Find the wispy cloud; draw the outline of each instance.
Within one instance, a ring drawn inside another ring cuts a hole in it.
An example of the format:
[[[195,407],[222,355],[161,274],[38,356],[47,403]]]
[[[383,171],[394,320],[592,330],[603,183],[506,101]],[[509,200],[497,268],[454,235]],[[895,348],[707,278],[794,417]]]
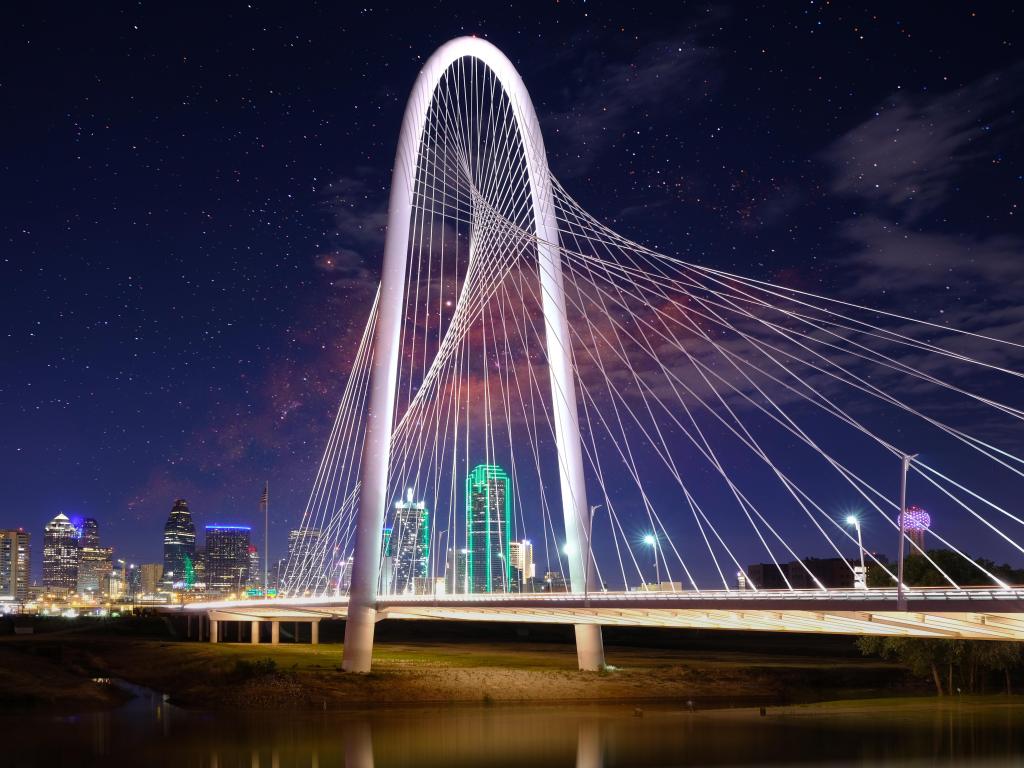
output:
[[[315,255],[315,262],[318,269],[337,275],[339,280],[376,281],[379,275],[379,265],[383,248],[387,219],[387,190],[380,181],[370,181],[380,173],[372,169],[357,169],[354,175],[340,177],[325,188],[325,206],[333,220],[333,229],[324,248]]]
[[[609,61],[603,57],[589,56],[573,68],[566,80],[570,84],[560,95],[564,105],[541,116],[548,143],[558,148],[558,174],[564,177],[578,176],[588,171],[610,145],[619,140],[625,130],[636,127],[660,115],[670,115],[716,91],[719,85],[720,69],[715,63],[717,51],[701,44],[696,33],[666,39],[641,47],[630,59]]]
[[[897,92],[878,105],[874,115],[839,138],[824,153],[825,160],[835,168],[832,191],[858,197],[870,204],[899,213],[900,217],[909,220],[917,219],[945,203],[957,177],[1002,140],[1005,129],[1013,127],[1013,113],[1006,108],[1018,95],[1024,80],[1024,67],[1017,66],[987,76],[958,89],[935,97]]]

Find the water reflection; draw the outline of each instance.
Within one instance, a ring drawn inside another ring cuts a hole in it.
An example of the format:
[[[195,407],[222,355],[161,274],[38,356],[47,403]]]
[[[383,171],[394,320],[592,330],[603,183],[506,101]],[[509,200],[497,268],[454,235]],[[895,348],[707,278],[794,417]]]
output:
[[[158,695],[139,689],[137,698],[117,711],[68,717],[0,715],[0,734],[18,738],[5,738],[3,766],[173,766],[177,768],[275,768],[335,766],[350,768],[512,766],[599,768],[671,765],[893,765],[1020,765],[1024,760],[1024,707],[1010,699],[992,700],[986,705],[952,702],[946,707],[920,709],[900,708],[878,711],[866,706],[840,715],[759,716],[757,710],[700,713],[665,705],[636,711],[631,707],[455,707],[387,709],[355,713],[205,713],[175,708]]]

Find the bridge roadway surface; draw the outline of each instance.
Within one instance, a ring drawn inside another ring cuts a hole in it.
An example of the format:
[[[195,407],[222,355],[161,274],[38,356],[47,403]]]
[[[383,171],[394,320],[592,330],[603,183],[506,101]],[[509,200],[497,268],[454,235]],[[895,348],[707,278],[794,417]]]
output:
[[[907,610],[898,610],[896,589],[795,590],[639,592],[461,595],[381,595],[377,603],[377,619],[431,619],[527,623],[540,623],[772,631],[1024,641],[1024,589],[967,588],[958,590],[939,588],[906,589]],[[213,621],[271,621],[298,622],[347,617],[348,598],[343,596],[197,602],[164,608],[165,612],[189,615],[204,614]]]

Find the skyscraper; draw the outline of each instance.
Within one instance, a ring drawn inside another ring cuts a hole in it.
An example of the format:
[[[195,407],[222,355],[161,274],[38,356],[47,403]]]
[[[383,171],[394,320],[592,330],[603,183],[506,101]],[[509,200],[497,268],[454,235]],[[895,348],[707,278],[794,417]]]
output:
[[[79,565],[77,579],[77,590],[80,594],[90,596],[97,596],[104,592],[104,580],[111,571],[112,561],[112,549],[108,547],[101,547],[99,534],[98,523],[94,518],[87,518],[83,521],[79,543]]]
[[[510,559],[519,591],[529,591],[534,581],[536,572],[534,558],[533,546],[530,540],[525,539],[520,541],[512,541],[509,546],[510,550]]]
[[[249,579],[250,559],[249,552],[251,528],[247,526],[233,525],[207,525],[205,529],[205,557],[207,590],[216,593],[238,592],[246,587]]]
[[[28,597],[28,589],[31,577],[30,534],[22,529],[0,530],[0,601],[25,601]]]
[[[463,594],[468,592],[467,571],[468,550],[464,548],[460,549],[448,548],[445,572],[445,594]]]
[[[256,545],[250,543],[248,553],[249,561],[248,582],[248,586],[252,588],[262,588],[262,580],[263,576],[261,559]]]
[[[44,527],[43,570],[43,583],[47,588],[74,591],[77,586],[79,559],[79,532],[66,515],[60,513]]]
[[[195,555],[196,531],[189,508],[185,499],[176,499],[165,525],[163,542],[164,546],[163,578],[168,585],[186,582],[186,562],[194,563]]]
[[[466,518],[468,561],[467,566],[470,592],[478,593],[505,592],[511,589],[511,566],[508,536],[511,522],[511,497],[510,478],[500,466],[482,464],[475,467],[466,479]]]
[[[393,571],[390,583],[391,592],[399,594],[428,594],[433,591],[428,582],[430,528],[429,519],[429,512],[424,501],[413,501],[414,492],[410,489],[405,500],[395,502],[394,513],[388,545],[391,553],[390,561]]]
[[[142,593],[148,595],[156,594],[159,590],[161,581],[163,576],[163,565],[160,563],[145,563],[140,566],[140,588]]]
[[[330,565],[327,554],[321,546],[322,533],[319,529],[308,527],[300,527],[289,532],[287,567],[282,572],[282,576],[287,578],[291,583],[280,584],[278,588],[287,589],[300,588],[304,591],[308,589],[315,592],[324,587],[327,582]]]

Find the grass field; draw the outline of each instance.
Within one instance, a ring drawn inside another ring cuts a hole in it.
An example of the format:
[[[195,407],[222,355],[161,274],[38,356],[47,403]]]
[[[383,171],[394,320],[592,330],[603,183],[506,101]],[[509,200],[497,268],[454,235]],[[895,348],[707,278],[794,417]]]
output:
[[[607,650],[608,672],[582,673],[577,670],[574,645],[566,643],[423,641],[381,642],[376,645],[373,672],[364,676],[340,672],[342,646],[336,642],[318,645],[284,643],[278,646],[226,643],[212,644],[139,636],[85,627],[27,637],[0,638],[0,671],[0,701],[54,705],[66,692],[77,691],[72,703],[101,706],[112,703],[104,688],[90,682],[95,677],[117,677],[164,692],[181,705],[205,708],[316,708],[339,709],[377,705],[395,706],[448,703],[695,701],[701,706],[813,701],[920,690],[900,667],[875,660],[845,656],[811,655],[797,656],[729,650],[640,648],[610,646]],[[18,671],[31,666],[31,676]]]

